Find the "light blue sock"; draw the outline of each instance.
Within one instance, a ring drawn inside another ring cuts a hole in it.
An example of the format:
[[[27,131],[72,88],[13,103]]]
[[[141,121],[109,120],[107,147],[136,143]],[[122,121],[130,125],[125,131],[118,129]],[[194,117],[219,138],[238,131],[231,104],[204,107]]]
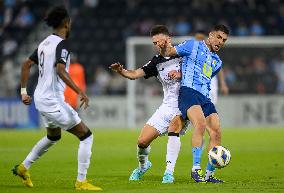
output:
[[[194,147],[192,148],[193,162],[193,166],[200,166],[201,160],[202,151],[202,147]]]
[[[209,160],[207,164],[206,170],[213,172],[215,171],[215,167],[211,164],[210,164]]]

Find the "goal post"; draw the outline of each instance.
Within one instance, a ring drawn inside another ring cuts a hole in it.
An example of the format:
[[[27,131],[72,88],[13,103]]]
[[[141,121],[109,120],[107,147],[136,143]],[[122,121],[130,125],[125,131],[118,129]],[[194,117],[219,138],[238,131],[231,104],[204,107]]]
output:
[[[277,36],[255,37],[250,36],[248,37],[229,37],[225,47],[224,51],[220,51],[221,58],[224,64],[228,63],[232,65],[238,65],[239,57],[255,57],[259,56],[268,57],[274,57],[280,54],[284,47],[284,38],[281,36]],[[142,126],[138,120],[140,115],[139,112],[142,108],[148,108],[147,105],[138,105],[138,103],[148,103],[156,97],[148,96],[141,96],[137,90],[145,91],[144,88],[145,85],[155,86],[156,84],[160,87],[159,83],[140,83],[144,80],[127,80],[127,128],[136,128]],[[156,53],[153,48],[152,38],[148,37],[129,37],[126,41],[126,63],[127,69],[135,69],[141,67],[151,59]],[[193,37],[173,37],[173,42],[175,45],[184,41]],[[147,116],[140,118],[146,122],[149,116],[146,112]],[[162,96],[157,94],[157,98],[161,101]]]

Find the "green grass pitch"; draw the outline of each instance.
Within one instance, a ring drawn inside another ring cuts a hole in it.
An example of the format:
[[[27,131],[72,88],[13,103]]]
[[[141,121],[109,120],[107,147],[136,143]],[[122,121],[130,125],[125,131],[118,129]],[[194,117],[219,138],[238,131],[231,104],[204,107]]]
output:
[[[92,159],[88,174],[88,179],[94,179],[94,184],[103,187],[103,192],[110,193],[186,193],[190,192],[207,193],[229,193],[234,192],[239,193],[280,192],[284,193],[284,130],[278,129],[236,129],[224,129],[222,139],[223,145],[229,148],[232,155],[232,159],[229,166],[221,170],[217,171],[216,176],[223,179],[227,182],[223,184],[196,184],[190,179],[189,172],[192,164],[191,147],[190,143],[191,131],[182,137],[182,145],[179,159],[178,159],[175,171],[175,183],[166,185],[161,184],[161,180],[165,169],[165,157],[167,137],[160,137],[152,144],[152,148],[150,156],[153,166],[140,182],[129,182],[128,178],[133,169],[137,166],[136,153],[136,141],[139,131],[123,130],[93,130],[95,136]],[[78,140],[69,133],[64,132],[61,140],[44,155],[36,163],[32,165],[31,171],[34,188],[28,188],[23,186],[18,178],[12,175],[11,168],[16,164],[20,163],[29,152],[33,145],[45,134],[45,130],[35,131],[14,131],[2,130],[0,134],[0,193],[25,193],[29,192],[48,193],[65,193],[78,192],[73,189],[77,173],[77,154]],[[205,166],[207,153],[203,153],[203,169]]]

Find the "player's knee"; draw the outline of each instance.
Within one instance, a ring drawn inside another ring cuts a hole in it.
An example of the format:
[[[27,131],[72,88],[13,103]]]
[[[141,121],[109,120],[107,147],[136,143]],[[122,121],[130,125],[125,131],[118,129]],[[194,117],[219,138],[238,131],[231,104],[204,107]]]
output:
[[[172,121],[169,127],[168,132],[171,133],[171,132],[175,133],[179,133],[182,128],[183,124],[183,123],[179,117],[175,117]]]
[[[80,135],[79,138],[80,141],[83,141],[89,137],[92,136],[92,132],[88,129],[88,130]]]
[[[145,138],[139,137],[137,143],[138,146],[142,148],[147,148],[149,145],[149,143]]]
[[[54,136],[48,135],[47,134],[47,138],[55,144],[55,143],[61,139],[61,134],[59,135]]]
[[[220,141],[221,139],[221,129],[212,129],[210,132],[210,138],[215,141]]]
[[[204,120],[205,121],[202,120],[200,121],[199,121],[195,124],[196,128],[199,132],[204,133],[204,132],[206,128],[206,121]]]

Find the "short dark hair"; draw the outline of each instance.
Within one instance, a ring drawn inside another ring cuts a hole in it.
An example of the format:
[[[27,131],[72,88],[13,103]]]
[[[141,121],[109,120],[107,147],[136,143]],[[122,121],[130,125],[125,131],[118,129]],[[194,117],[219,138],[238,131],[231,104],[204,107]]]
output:
[[[62,25],[63,23],[66,19],[70,20],[69,14],[64,6],[58,6],[54,8],[48,13],[46,18],[44,19],[47,25],[54,28],[55,29]]]
[[[219,25],[215,25],[212,30],[213,31],[221,31],[228,35],[229,35],[229,30],[227,26],[226,28],[226,26],[222,24],[217,24]]]
[[[156,25],[154,26],[153,26],[150,32],[150,35],[151,37],[156,35],[158,34],[162,34],[170,36],[170,35],[169,31],[167,27],[163,25]]]

